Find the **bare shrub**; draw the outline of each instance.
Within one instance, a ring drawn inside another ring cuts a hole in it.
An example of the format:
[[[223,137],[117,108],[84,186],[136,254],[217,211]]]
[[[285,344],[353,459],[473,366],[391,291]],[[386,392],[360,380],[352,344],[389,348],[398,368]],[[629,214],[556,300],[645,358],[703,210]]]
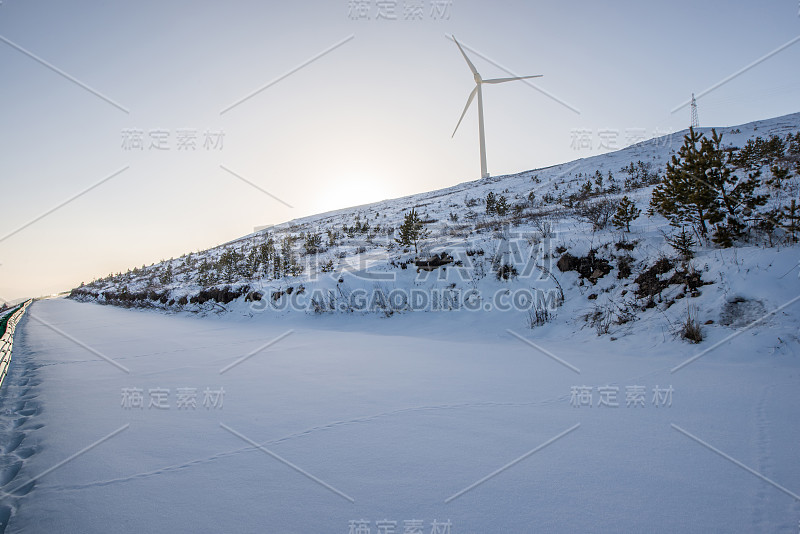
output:
[[[700,343],[704,338],[699,321],[697,319],[697,308],[692,306],[688,308],[685,322],[681,325],[680,334],[682,338],[694,343]]]
[[[578,218],[590,223],[592,226],[593,230],[600,230],[606,227],[617,208],[617,203],[608,199],[602,199],[597,201],[583,203],[577,207],[576,212]]]
[[[547,306],[538,307],[538,306],[528,311],[528,325],[531,329],[545,324],[551,321],[555,316],[554,312],[550,311]]]

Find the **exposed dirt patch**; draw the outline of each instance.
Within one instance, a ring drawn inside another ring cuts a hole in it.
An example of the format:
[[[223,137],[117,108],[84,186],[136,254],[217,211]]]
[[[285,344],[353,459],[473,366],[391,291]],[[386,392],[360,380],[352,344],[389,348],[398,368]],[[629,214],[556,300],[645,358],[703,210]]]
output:
[[[767,312],[765,305],[759,300],[737,296],[728,300],[723,307],[721,312],[719,321],[721,325],[737,328],[745,326],[763,317]]]

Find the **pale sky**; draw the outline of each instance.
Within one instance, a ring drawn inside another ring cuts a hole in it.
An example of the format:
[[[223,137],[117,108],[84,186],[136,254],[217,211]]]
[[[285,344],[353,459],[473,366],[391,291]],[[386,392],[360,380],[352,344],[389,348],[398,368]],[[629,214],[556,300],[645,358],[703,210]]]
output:
[[[484,79],[517,75],[544,74],[529,85],[522,81],[484,87],[488,170],[493,175],[513,173],[597,154],[689,126],[689,107],[670,112],[696,92],[702,126],[725,126],[797,112],[800,99],[800,40],[714,87],[800,35],[798,0],[761,2],[682,0],[661,2],[402,0],[382,2],[318,1],[201,2],[189,1],[84,2],[1,0],[0,9],[0,298],[8,300],[63,291],[99,276],[214,246],[264,226],[324,211],[445,187],[480,177],[476,111],[474,103],[453,139],[451,135],[474,81],[449,34],[464,44]],[[579,130],[592,146],[578,149],[574,141]],[[366,19],[355,4],[366,7]]]

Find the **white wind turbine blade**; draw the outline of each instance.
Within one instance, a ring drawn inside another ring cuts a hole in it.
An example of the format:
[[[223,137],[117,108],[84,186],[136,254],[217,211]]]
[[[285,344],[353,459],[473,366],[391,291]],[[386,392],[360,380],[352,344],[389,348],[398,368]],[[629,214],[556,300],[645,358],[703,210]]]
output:
[[[463,119],[479,87],[477,84],[476,86],[472,91],[469,96],[465,107],[463,111],[451,137],[452,138],[455,134]]]
[[[542,75],[534,75],[530,76],[514,77],[483,80],[482,79],[482,83],[493,84],[506,82],[511,81],[527,79],[534,78],[542,77]]]
[[[454,42],[456,43],[462,55],[466,61],[473,75],[478,75],[478,73],[475,67],[468,57],[467,56],[465,52],[453,35],[452,37]]]

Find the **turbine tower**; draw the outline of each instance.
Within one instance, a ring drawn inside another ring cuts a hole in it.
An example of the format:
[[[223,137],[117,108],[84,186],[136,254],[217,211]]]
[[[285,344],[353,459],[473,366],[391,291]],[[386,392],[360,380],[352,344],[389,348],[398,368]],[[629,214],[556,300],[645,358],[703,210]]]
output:
[[[482,84],[495,84],[525,79],[541,77],[542,75],[502,78],[483,80],[461,46],[453,35],[452,37],[473,74],[476,85],[469,96],[465,107],[451,138],[454,136],[472,102],[477,92],[479,131],[480,153],[481,167],[481,178],[490,177],[487,169],[485,144],[484,121],[482,90],[481,88]]]

